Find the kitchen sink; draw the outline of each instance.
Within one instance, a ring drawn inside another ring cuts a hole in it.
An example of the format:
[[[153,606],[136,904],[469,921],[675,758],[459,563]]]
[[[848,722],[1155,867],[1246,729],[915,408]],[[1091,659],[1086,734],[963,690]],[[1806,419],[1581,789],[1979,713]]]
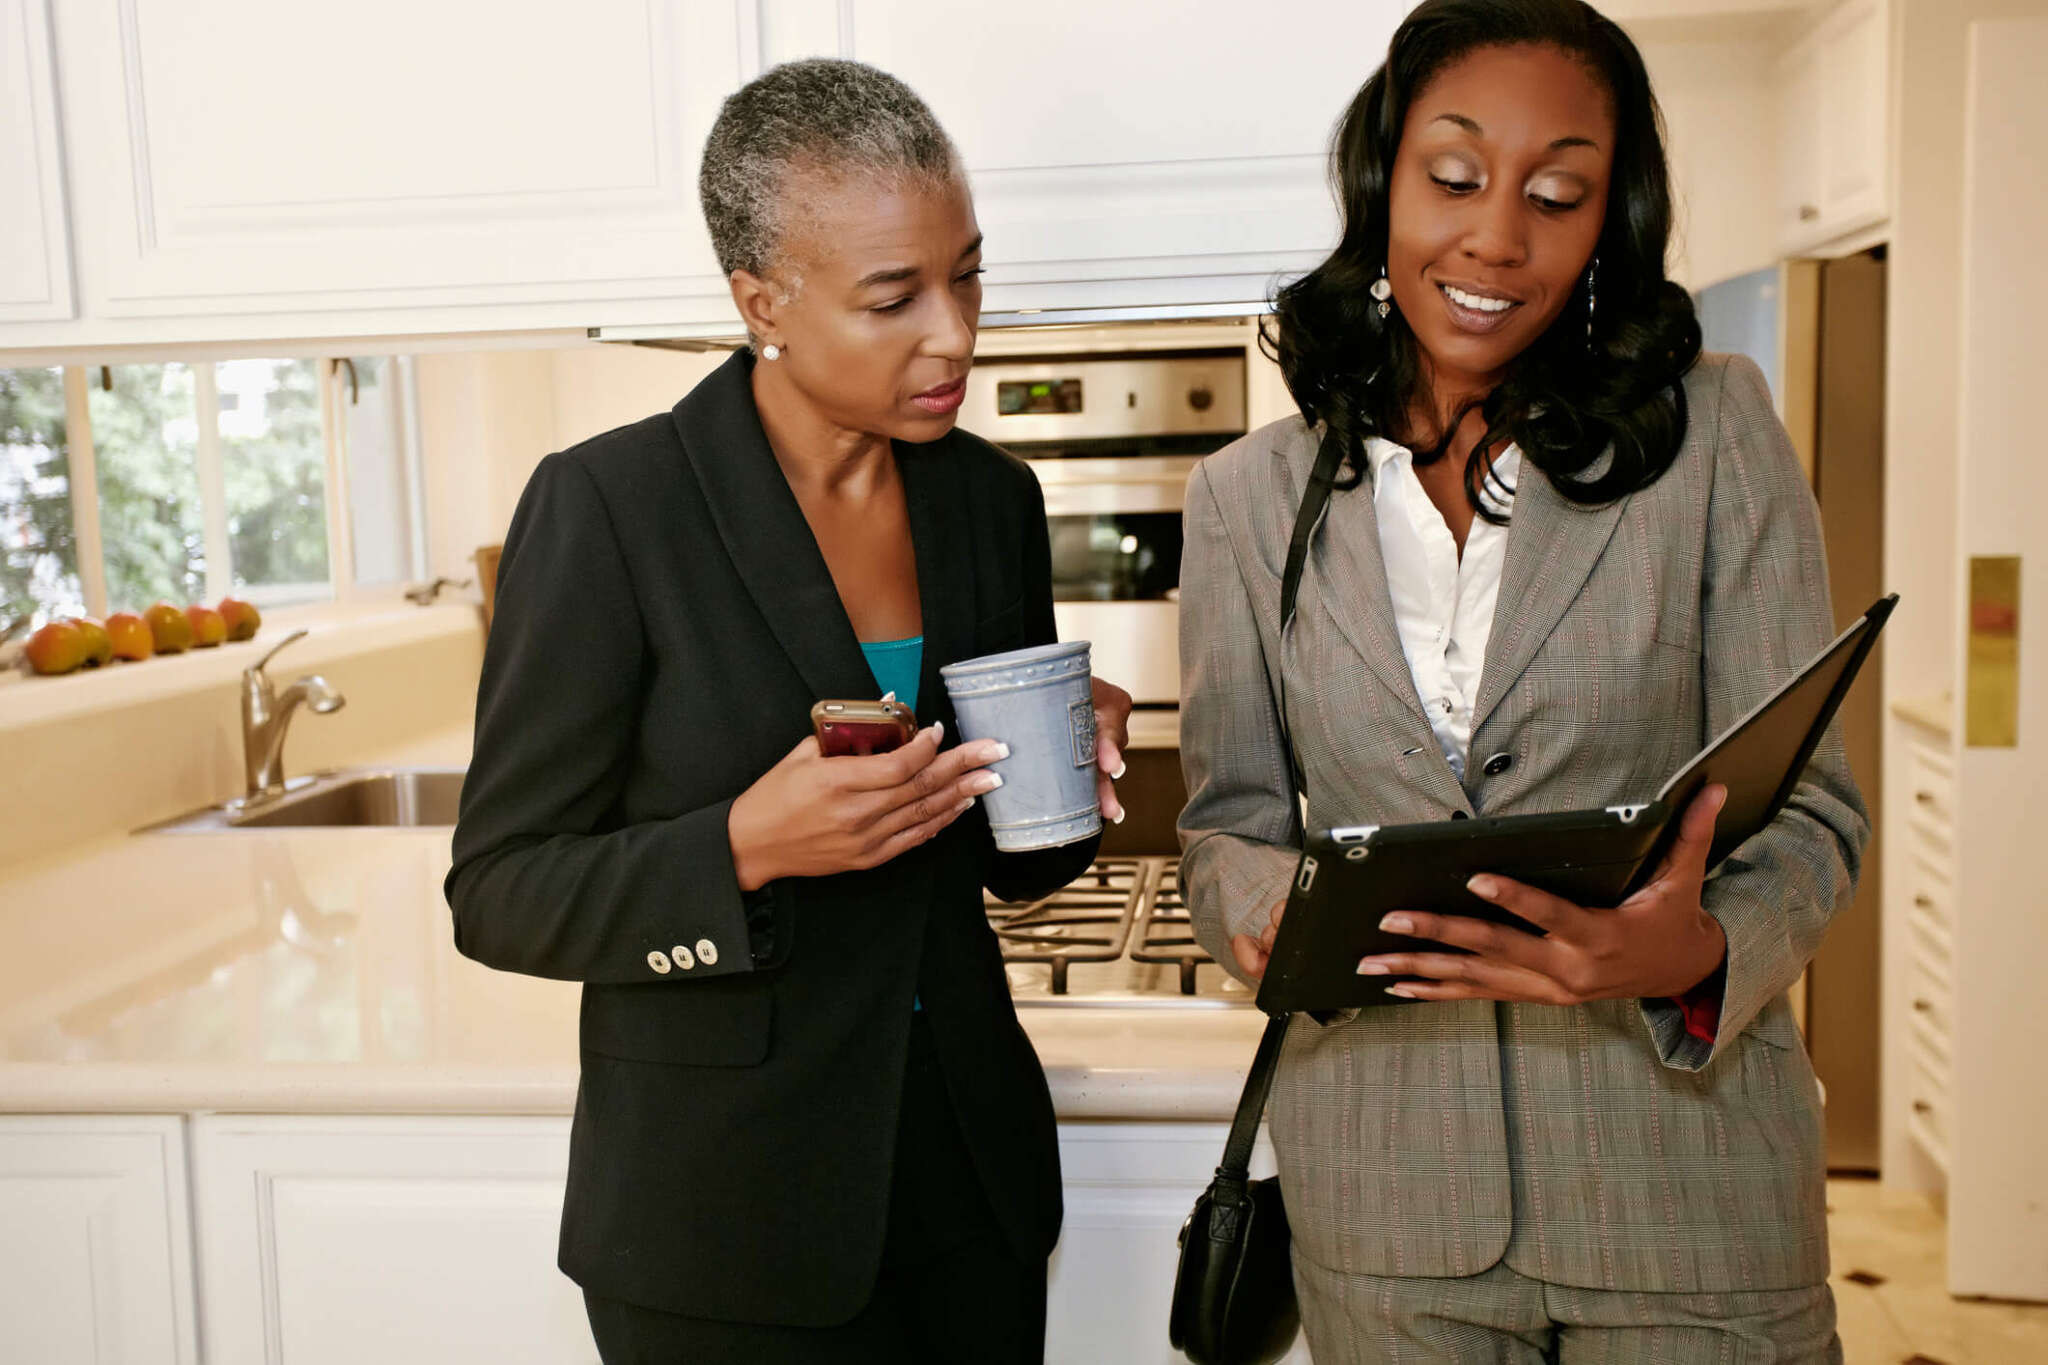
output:
[[[292,782],[282,794],[255,802],[237,801],[203,809],[148,828],[148,832],[191,832],[255,828],[389,828],[454,826],[465,770],[457,768],[394,768],[369,771],[334,772]]]

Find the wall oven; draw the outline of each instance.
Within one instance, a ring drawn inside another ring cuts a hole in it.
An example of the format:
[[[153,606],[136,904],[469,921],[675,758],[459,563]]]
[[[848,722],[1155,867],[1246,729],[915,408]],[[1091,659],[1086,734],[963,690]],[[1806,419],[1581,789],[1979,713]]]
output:
[[[1178,705],[1178,610],[1183,487],[1198,460],[1245,433],[1245,359],[1242,349],[1071,356],[1006,357],[979,362],[970,373],[960,424],[1030,463],[1043,489],[1048,519],[1056,613],[1062,638],[1091,640],[1095,672],[1128,688],[1141,707],[1163,708]]]

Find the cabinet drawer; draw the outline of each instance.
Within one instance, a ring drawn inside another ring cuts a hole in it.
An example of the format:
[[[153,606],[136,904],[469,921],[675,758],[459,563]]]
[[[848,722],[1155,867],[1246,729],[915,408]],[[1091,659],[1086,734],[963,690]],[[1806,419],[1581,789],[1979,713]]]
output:
[[[1908,1131],[1927,1153],[1944,1171],[1948,1170],[1952,1124],[1945,1062],[1937,1062],[1918,1044],[1909,1047],[1910,1064],[1908,1068],[1907,1093],[1909,1110],[1907,1118]]]
[[[1916,738],[1905,745],[1907,758],[1906,771],[1907,789],[1916,817],[1932,823],[1945,836],[1951,837],[1955,812],[1955,770],[1952,756],[1945,751]]]

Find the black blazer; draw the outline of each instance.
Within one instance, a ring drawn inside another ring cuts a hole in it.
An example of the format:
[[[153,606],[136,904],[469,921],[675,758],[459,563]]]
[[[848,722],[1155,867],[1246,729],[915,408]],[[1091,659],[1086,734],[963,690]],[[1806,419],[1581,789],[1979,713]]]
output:
[[[805,1325],[844,1322],[866,1302],[877,1273],[913,996],[923,999],[961,1126],[999,1220],[1021,1256],[1043,1258],[1056,1241],[1061,1212],[1053,1113],[1042,1070],[1014,1012],[981,890],[1014,900],[1044,894],[1081,873],[1096,842],[1028,855],[998,855],[978,804],[930,843],[872,871],[773,883],[754,910],[772,950],[757,966],[726,836],[729,803],[806,735],[813,702],[878,692],[808,525],[767,444],[750,393],[751,356],[738,353],[673,409],[543,459],[523,496],[506,539],[479,695],[476,736],[446,886],[460,951],[494,968],[582,982],[581,1070],[560,1249],[561,1269],[596,1294],[695,1317]],[[1024,464],[958,430],[929,445],[896,445],[915,546],[925,641],[918,718],[955,724],[937,669],[945,662],[1055,640],[1042,494]]]

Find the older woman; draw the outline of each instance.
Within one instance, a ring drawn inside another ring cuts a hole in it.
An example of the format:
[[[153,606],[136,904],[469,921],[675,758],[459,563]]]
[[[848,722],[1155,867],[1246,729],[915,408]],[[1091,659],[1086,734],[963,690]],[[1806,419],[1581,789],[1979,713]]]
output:
[[[975,342],[982,240],[956,153],[927,108],[896,79],[847,61],[780,66],[729,98],[708,140],[700,189],[713,241],[752,341],[673,408],[543,460],[507,536],[448,891],[460,950],[497,968],[583,982],[582,1067],[560,1248],[607,1361],[1034,1361],[1042,1355],[1046,1263],[1062,1214],[1053,1114],[1040,1066],[1013,1010],[981,893],[1016,899],[1052,891],[1088,865],[1094,841],[1032,854],[998,854],[976,797],[994,787],[995,741],[957,744],[938,670],[945,662],[1054,640],[1044,505],[1026,467],[953,426]],[[814,701],[895,693],[929,723],[891,754],[824,758],[807,732]],[[1121,817],[1105,775],[1116,768],[1129,698],[1098,684],[1105,811]]]
[[[1329,261],[1279,295],[1277,356],[1303,412],[1207,460],[1190,484],[1183,582],[1183,753],[1191,799],[1182,820],[1183,879],[1201,940],[1249,979],[1264,972],[1302,836],[1284,737],[1291,732],[1312,824],[1389,824],[1598,806],[1637,798],[1778,686],[1833,635],[1815,504],[1753,364],[1702,355],[1690,298],[1663,274],[1671,208],[1656,106],[1641,59],[1625,33],[1579,0],[1427,0],[1404,23],[1337,133],[1345,234]],[[1292,1025],[1278,1064],[1271,1111],[1304,1321],[1317,1360],[1751,1362],[1836,1360],[1816,1082],[1784,997],[1853,887],[1869,828],[1838,737],[1829,738],[1774,823],[1704,878],[1720,790],[1702,795],[1656,879],[1622,906],[1579,906],[1494,876],[1470,885],[1541,932],[1410,912],[1381,921],[1412,949],[1356,964],[1415,1003]],[[1343,470],[1312,535],[1291,627],[1278,605],[1291,528],[1323,449]]]

